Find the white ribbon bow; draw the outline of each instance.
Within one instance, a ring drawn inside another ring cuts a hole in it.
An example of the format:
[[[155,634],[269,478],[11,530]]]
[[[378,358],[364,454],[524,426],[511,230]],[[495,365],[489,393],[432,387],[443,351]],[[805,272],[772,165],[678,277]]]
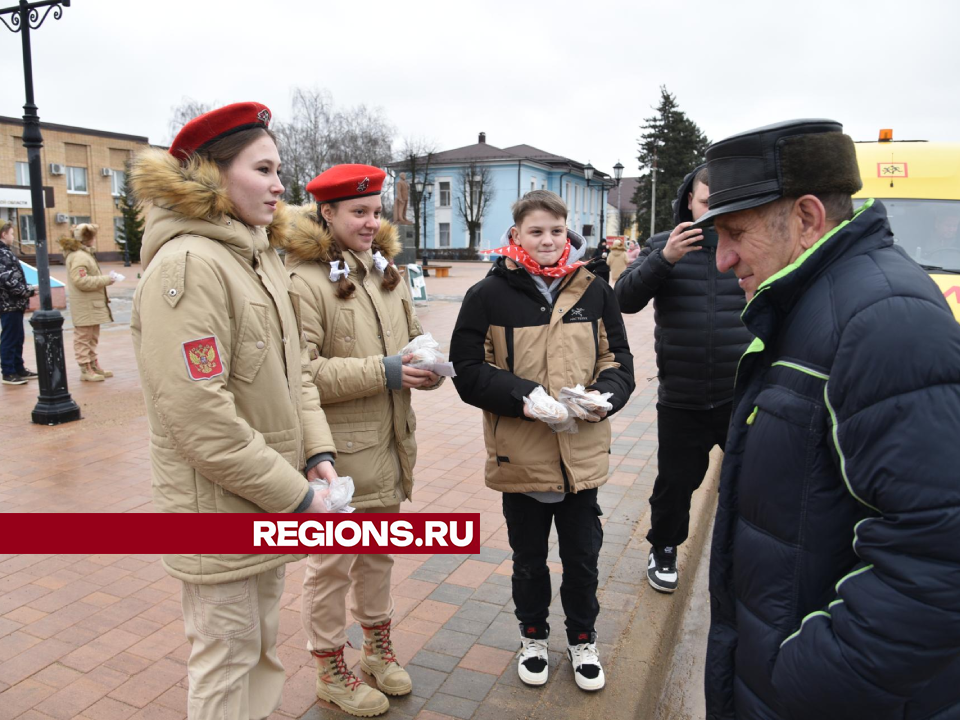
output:
[[[389,261],[383,257],[380,251],[378,251],[373,254],[373,261],[376,268],[383,275],[389,265]]]
[[[336,282],[342,278],[347,279],[350,273],[349,267],[345,261],[341,260],[342,261],[334,261],[330,262],[331,270],[329,276],[331,282]],[[342,269],[338,269],[338,264],[342,264]]]

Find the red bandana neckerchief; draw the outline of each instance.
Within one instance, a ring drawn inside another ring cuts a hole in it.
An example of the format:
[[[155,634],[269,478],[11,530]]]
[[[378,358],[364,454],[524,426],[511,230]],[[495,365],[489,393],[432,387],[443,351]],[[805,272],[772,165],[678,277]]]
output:
[[[511,236],[509,245],[485,252],[502,255],[511,259],[523,267],[532,275],[539,275],[552,278],[561,278],[571,273],[586,263],[582,261],[566,264],[572,249],[573,248],[568,237],[565,247],[556,265],[544,267],[535,261],[523,248],[516,244]]]

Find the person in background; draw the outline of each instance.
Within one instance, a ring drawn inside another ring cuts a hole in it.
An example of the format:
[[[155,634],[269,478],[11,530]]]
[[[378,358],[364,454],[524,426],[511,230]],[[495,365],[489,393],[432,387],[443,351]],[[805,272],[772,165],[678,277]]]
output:
[[[618,237],[609,245],[607,263],[610,269],[610,282],[615,285],[618,279],[628,264],[626,247],[622,239]]]
[[[59,241],[67,271],[67,287],[70,313],[74,329],[74,347],[76,360],[81,369],[81,381],[102,382],[106,378],[113,377],[113,373],[102,368],[98,359],[97,349],[100,335],[100,325],[114,321],[106,288],[115,282],[112,276],[102,274],[95,255],[95,244],[99,226],[91,224],[81,224],[74,227],[72,236],[63,237]]]
[[[0,364],[2,364],[2,383],[6,385],[21,385],[32,379],[36,379],[37,373],[26,369],[23,359],[24,329],[24,314],[28,307],[30,298],[36,294],[36,288],[27,284],[21,265],[11,248],[14,238],[14,226],[7,222],[0,225],[0,328]]]

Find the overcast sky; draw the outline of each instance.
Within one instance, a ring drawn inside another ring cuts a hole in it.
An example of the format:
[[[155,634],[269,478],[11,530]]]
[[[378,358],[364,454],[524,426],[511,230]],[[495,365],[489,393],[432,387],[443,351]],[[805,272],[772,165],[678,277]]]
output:
[[[893,127],[895,139],[960,140],[960,41],[960,4],[954,0],[755,2],[658,1],[600,2],[539,1],[417,2],[286,0],[74,0],[58,22],[51,17],[32,35],[36,100],[43,121],[148,136],[154,143],[168,143],[171,110],[184,96],[212,104],[254,99],[267,104],[281,121],[289,112],[291,87],[325,87],[339,106],[363,103],[381,107],[396,130],[395,148],[407,137],[425,137],[442,150],[474,143],[480,130],[497,148],[524,143],[610,171],[618,159],[635,176],[637,138],[663,83],[676,96],[679,104],[713,141],[752,127],[797,117],[827,117],[841,121],[855,140],[873,140],[881,127]],[[20,38],[0,27],[1,115],[22,116],[23,90]]]

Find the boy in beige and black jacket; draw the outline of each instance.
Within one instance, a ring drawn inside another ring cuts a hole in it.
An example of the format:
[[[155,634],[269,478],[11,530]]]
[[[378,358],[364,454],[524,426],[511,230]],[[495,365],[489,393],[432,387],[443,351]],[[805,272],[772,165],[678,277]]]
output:
[[[456,370],[455,384],[462,400],[483,409],[484,434],[487,448],[486,485],[503,493],[503,504],[514,561],[513,594],[521,630],[520,678],[529,685],[543,685],[547,679],[548,608],[551,594],[547,555],[551,525],[556,522],[564,577],[560,592],[565,614],[570,657],[578,686],[588,691],[603,688],[604,678],[596,650],[598,559],[602,538],[596,489],[607,480],[611,431],[606,416],[622,408],[634,389],[633,364],[621,315],[612,289],[583,266],[584,240],[566,227],[566,208],[559,196],[547,191],[532,191],[514,205],[514,225],[508,232],[510,243],[495,251],[500,255],[487,277],[467,292],[451,342],[451,358]],[[609,393],[610,409],[575,422],[575,432],[558,432],[534,417],[526,401],[539,387],[552,397],[581,384],[588,392]]]

